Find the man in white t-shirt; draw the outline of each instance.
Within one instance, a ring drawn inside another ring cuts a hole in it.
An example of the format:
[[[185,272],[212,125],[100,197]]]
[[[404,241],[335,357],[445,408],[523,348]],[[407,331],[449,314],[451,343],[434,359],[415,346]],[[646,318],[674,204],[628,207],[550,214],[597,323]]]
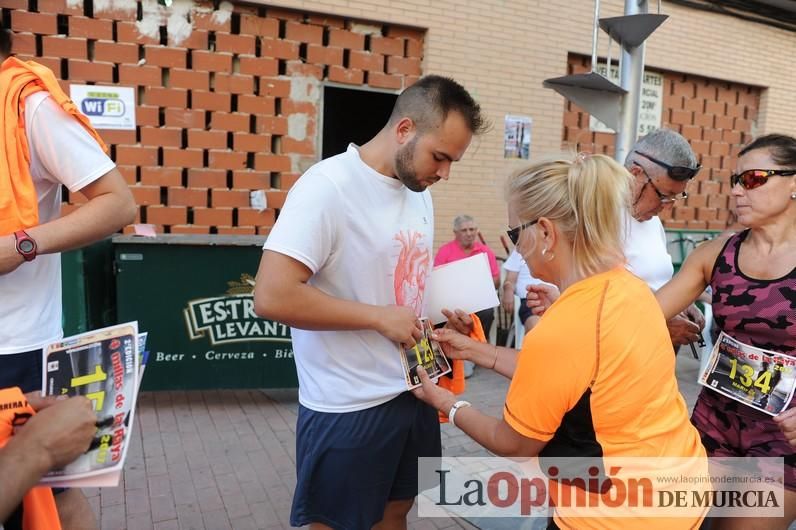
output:
[[[40,65],[29,66],[10,56],[11,35],[0,26],[0,71],[3,95],[9,95],[15,82],[26,87],[15,94],[21,99],[18,107],[2,108],[4,120],[16,120],[24,113],[24,131],[0,132],[4,148],[24,143],[29,157],[14,164],[17,157],[6,156],[0,162],[0,192],[3,196],[0,212],[0,316],[0,388],[19,386],[25,392],[41,390],[42,372],[41,358],[43,346],[62,337],[61,275],[60,252],[85,246],[119,230],[135,218],[135,204],[125,181],[95,139],[96,133],[68,111],[70,103],[50,72],[40,78]],[[71,489],[55,496],[63,526],[69,528],[96,528],[92,510],[80,490]],[[61,186],[66,186],[70,192],[81,192],[88,200],[83,206],[67,215],[61,217]],[[22,210],[37,220],[33,223],[15,219],[14,213]],[[19,191],[28,188],[29,196]]]
[[[258,315],[290,324],[298,376],[300,405],[297,429],[297,481],[290,524],[340,528],[369,528],[380,522],[386,528],[405,527],[406,517],[417,493],[417,458],[440,455],[438,414],[409,393],[400,358],[399,343],[412,343],[423,335],[417,319],[422,315],[424,290],[432,265],[434,214],[429,186],[448,177],[452,163],[462,158],[473,136],[485,129],[479,106],[462,86],[449,78],[426,76],[399,95],[388,123],[371,141],[314,165],[294,185],[264,248],[255,288],[255,310]]]
[[[678,201],[684,200],[687,196],[686,188],[689,181],[695,177],[700,168],[695,155],[686,139],[672,129],[660,128],[637,140],[626,159],[625,166],[635,178],[632,208],[628,233],[624,248],[629,270],[642,279],[655,291],[672,278],[673,268],[671,257],[668,252],[665,231],[657,214],[665,208],[670,208]],[[704,325],[704,317],[693,304],[687,311],[667,322],[672,341],[675,346],[696,342]]]

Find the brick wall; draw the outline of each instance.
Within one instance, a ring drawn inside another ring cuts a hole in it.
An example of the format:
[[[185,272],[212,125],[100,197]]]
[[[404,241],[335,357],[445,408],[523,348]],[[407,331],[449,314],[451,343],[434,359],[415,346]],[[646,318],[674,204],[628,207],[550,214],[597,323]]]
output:
[[[137,131],[100,131],[139,205],[138,222],[152,223],[160,233],[268,234],[289,189],[303,170],[319,158],[316,144],[322,81],[400,91],[419,77],[424,33],[415,29],[265,7],[178,3],[169,11],[152,2],[88,2],[75,6],[65,0],[0,0],[4,18],[14,32],[14,51],[23,59],[33,59],[53,69],[68,94],[70,83],[137,86]],[[249,194],[255,190],[265,190],[268,207],[264,212],[251,208]],[[66,213],[86,200],[79,194],[67,195]]]
[[[758,117],[761,88],[685,74],[660,72],[663,76],[662,126],[678,131],[689,141],[703,168],[687,188],[690,197],[682,204],[678,202],[674,208],[662,211],[660,216],[667,228],[680,228],[722,230],[728,227],[730,189],[729,180],[739,148],[752,139]],[[615,134],[589,131],[589,114],[573,103],[566,102],[562,140],[576,150],[614,155]],[[573,55],[569,59],[569,73],[584,73],[590,70],[590,58]]]
[[[565,75],[571,54],[590,55],[593,3],[564,0],[508,2],[501,0],[263,0],[266,18],[278,19],[280,38],[259,37],[268,45],[262,53],[277,59],[277,71],[256,76],[281,79],[279,64],[285,64],[284,76],[300,75],[312,77],[318,73],[319,50],[307,41],[305,64],[279,56],[291,51],[286,27],[290,14],[306,13],[308,24],[331,29],[354,29],[361,31],[376,27],[388,33],[398,26],[427,28],[423,35],[414,30],[405,35],[391,35],[405,40],[405,53],[414,72],[433,73],[453,76],[474,93],[495,125],[494,130],[475,142],[462,161],[454,166],[450,181],[432,187],[435,201],[438,245],[451,238],[451,221],[459,212],[475,215],[489,244],[496,249],[507,221],[502,193],[504,177],[522,161],[503,159],[503,118],[507,113],[533,117],[531,155],[536,156],[561,149],[565,104],[560,95],[541,86],[544,79]],[[648,39],[645,55],[648,69],[761,88],[755,134],[778,132],[796,134],[796,71],[791,64],[796,48],[796,33],[722,15],[698,11],[664,1],[661,8],[671,17]],[[76,37],[113,40],[113,25],[86,20],[81,0],[69,0],[82,6],[73,13],[67,12],[69,29],[79,28]],[[58,23],[27,19],[19,39],[32,56],[37,46],[31,28],[43,35],[57,34]],[[291,171],[280,171],[273,188],[286,189],[314,155],[289,154]],[[200,40],[213,29],[202,26],[215,18],[208,5],[194,21],[194,36],[179,47],[203,50],[208,46],[187,43]],[[210,167],[192,173],[196,179],[179,187],[211,187],[228,172]],[[137,28],[135,17],[116,18],[97,12],[93,17],[116,22],[118,38]],[[322,72],[348,79],[339,67],[339,51],[331,51]],[[623,12],[624,0],[602,0],[601,16],[617,16]],[[27,8],[27,0],[0,0],[0,5],[13,13]],[[217,110],[216,125],[247,127]],[[40,12],[54,13],[59,0],[37,0]],[[194,69],[204,64],[205,72],[216,71],[206,65],[214,59],[208,54],[198,54],[199,60],[191,62]],[[192,120],[201,128],[203,113],[180,111],[185,122]],[[139,76],[148,76],[156,88],[162,82],[150,69],[138,70]],[[289,108],[277,106],[274,94],[274,127]],[[283,133],[275,148],[283,155],[291,143]],[[385,60],[386,76],[390,67],[405,66],[405,61]],[[150,104],[145,102],[142,118],[154,120]],[[106,5],[123,5],[134,0],[102,0]],[[185,7],[187,0],[175,0],[171,13]],[[262,182],[257,169],[245,171],[250,178]],[[170,125],[179,112],[166,107]],[[144,0],[141,11],[149,11],[155,0]],[[241,16],[241,31],[245,12],[242,3],[234,8]],[[130,44],[160,44],[158,37],[154,43],[124,41]],[[150,189],[148,201],[157,201],[156,194]],[[605,39],[601,36],[600,49],[605,54]],[[264,186],[271,189],[269,170]],[[128,64],[124,74],[131,76],[133,68]],[[345,28],[333,28],[345,18]],[[235,192],[234,182],[226,188]],[[367,80],[375,82],[369,70]]]
[[[499,249],[498,236],[505,230],[506,214],[502,191],[505,176],[521,162],[503,159],[503,120],[506,113],[533,117],[531,157],[560,150],[565,104],[562,97],[541,85],[544,79],[565,75],[570,54],[591,55],[593,2],[564,0],[533,1],[467,0],[267,0],[271,4],[427,28],[423,72],[452,75],[475,93],[496,128],[473,145],[461,163],[454,165],[450,181],[433,186],[437,223],[437,244],[451,238],[451,222],[456,213],[473,213],[492,248]],[[662,1],[662,12],[671,17],[647,40],[645,57],[648,69],[762,87],[755,135],[773,132],[796,133],[796,72],[791,63],[796,51],[796,33],[727,16],[692,9]],[[601,0],[601,16],[608,17],[621,15],[625,0]],[[606,38],[600,35],[600,54],[606,54]],[[649,2],[654,11],[658,2]]]

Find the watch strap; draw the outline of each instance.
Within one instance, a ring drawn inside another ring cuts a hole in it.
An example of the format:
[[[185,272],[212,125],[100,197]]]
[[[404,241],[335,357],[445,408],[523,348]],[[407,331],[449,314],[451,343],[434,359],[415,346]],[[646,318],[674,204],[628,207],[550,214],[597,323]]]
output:
[[[15,247],[18,253],[22,256],[25,261],[31,261],[35,259],[37,255],[37,245],[34,239],[29,236],[24,230],[19,230],[14,233],[15,243]],[[29,242],[32,248],[28,251],[23,250],[22,243]]]
[[[470,402],[463,400],[461,400],[454,403],[449,412],[448,415],[449,422],[454,426],[456,426],[455,421],[455,417],[456,413],[459,409],[472,406]]]

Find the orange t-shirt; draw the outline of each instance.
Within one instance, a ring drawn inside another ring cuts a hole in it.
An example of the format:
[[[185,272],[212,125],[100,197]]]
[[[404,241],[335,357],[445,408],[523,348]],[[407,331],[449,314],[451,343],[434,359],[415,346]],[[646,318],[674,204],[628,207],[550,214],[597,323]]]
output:
[[[696,429],[690,423],[686,405],[678,389],[674,371],[675,360],[664,316],[652,292],[646,284],[622,267],[576,282],[564,292],[525,339],[505,402],[504,419],[518,433],[547,443],[539,457],[595,457],[609,468],[610,457],[692,457],[698,459],[697,470],[689,468],[689,472],[706,471],[705,452]],[[633,522],[627,518],[568,519],[556,515],[556,522],[563,528],[624,528]],[[646,528],[672,528],[673,520],[649,518],[639,522]],[[699,514],[693,519],[673,519],[677,528],[698,526]],[[596,512],[583,512],[588,517]]]
[[[88,118],[80,112],[70,98],[61,88],[56,77],[50,69],[32,61],[21,61],[14,57],[8,57],[0,63],[0,235],[7,235],[39,224],[38,202],[37,192],[30,173],[30,151],[25,127],[24,110],[27,97],[39,91],[47,91],[56,103],[77,120],[97,142],[104,151],[108,151],[107,147],[90,123]]]

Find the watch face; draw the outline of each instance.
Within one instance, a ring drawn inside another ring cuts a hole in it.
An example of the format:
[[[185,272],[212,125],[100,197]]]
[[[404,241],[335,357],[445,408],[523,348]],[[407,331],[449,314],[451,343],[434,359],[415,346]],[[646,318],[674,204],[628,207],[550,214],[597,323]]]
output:
[[[33,251],[34,249],[34,243],[30,240],[21,240],[19,243],[19,248],[22,253],[29,253]]]

